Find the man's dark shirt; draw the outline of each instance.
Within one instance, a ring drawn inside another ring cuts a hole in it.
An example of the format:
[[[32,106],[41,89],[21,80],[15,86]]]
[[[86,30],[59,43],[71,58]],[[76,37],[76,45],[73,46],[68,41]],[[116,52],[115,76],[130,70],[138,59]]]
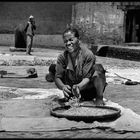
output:
[[[69,85],[71,86],[75,84],[77,84],[81,82],[83,78],[91,78],[93,74],[93,65],[95,64],[95,60],[96,60],[95,56],[92,52],[92,51],[87,48],[87,45],[83,44],[81,44],[80,47],[80,49],[75,61],[75,65],[73,66],[71,58],[68,52],[66,51],[65,51],[61,54],[58,57],[56,67],[56,73],[55,77],[58,78],[60,78],[64,83]]]

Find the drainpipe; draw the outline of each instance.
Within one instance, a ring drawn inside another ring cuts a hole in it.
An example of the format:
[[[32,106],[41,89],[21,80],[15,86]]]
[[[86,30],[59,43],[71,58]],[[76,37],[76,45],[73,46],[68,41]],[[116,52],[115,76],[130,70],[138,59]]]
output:
[[[72,6],[72,17],[71,21],[72,25],[75,25],[76,15],[76,6],[75,8],[76,4],[75,2]]]
[[[124,14],[123,23],[123,43],[127,42],[126,41],[125,39],[126,33],[126,18],[127,10],[124,10]]]

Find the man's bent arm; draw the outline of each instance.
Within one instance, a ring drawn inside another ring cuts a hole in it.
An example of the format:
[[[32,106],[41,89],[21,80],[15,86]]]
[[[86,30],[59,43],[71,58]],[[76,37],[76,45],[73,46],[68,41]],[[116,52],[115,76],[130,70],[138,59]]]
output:
[[[78,84],[76,85],[78,86],[80,91],[84,89],[89,82],[91,80],[89,78],[85,78]]]
[[[55,78],[55,83],[57,87],[61,90],[63,90],[64,84],[60,78]]]

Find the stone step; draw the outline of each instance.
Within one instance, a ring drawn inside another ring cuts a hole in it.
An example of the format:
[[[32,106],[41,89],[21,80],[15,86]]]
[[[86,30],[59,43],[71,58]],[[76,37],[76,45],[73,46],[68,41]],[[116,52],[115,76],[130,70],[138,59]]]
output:
[[[31,66],[38,65],[47,66],[51,64],[51,63],[55,63],[56,62],[56,58],[52,57],[41,57],[37,56],[21,55],[5,54],[0,54],[0,65],[7,66],[19,66],[24,65]]]
[[[95,55],[96,54],[98,56],[108,57],[115,58],[123,59],[128,60],[136,61],[140,61],[140,47],[136,46],[138,47],[130,46],[132,47],[128,46],[127,47],[125,46],[109,45],[93,45],[92,44],[91,49]]]

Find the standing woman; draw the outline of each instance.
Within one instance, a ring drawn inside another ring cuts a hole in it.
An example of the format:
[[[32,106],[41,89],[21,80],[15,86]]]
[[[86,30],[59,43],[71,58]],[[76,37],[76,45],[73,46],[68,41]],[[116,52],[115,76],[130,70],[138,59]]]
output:
[[[29,17],[29,21],[27,23],[25,30],[27,37],[27,42],[26,53],[27,55],[31,55],[31,50],[33,42],[33,38],[35,34],[34,31],[35,29],[36,31],[36,27],[34,18],[32,15]]]

